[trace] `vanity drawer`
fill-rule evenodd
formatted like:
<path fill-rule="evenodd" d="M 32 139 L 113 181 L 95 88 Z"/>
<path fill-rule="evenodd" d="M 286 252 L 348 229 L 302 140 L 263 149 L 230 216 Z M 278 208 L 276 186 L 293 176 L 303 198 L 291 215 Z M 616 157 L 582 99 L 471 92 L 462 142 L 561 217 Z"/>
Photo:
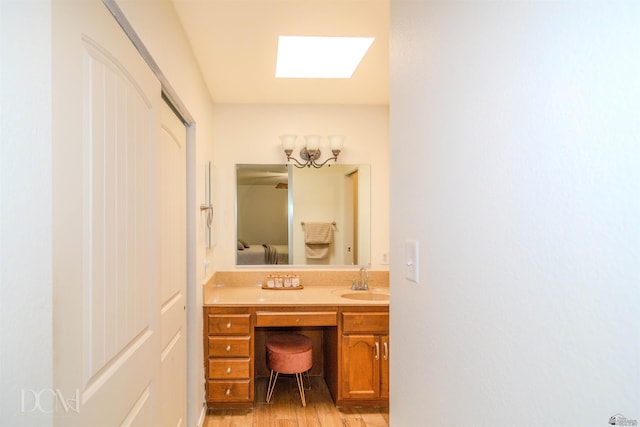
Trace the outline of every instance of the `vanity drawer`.
<path fill-rule="evenodd" d="M 250 377 L 250 358 L 244 359 L 209 359 L 209 378 L 214 379 L 242 379 Z"/>
<path fill-rule="evenodd" d="M 211 402 L 236 402 L 249 401 L 251 397 L 250 394 L 250 388 L 251 384 L 250 380 L 236 381 L 225 381 L 209 380 L 207 383 L 207 399 Z"/>
<path fill-rule="evenodd" d="M 294 326 L 337 326 L 337 314 L 335 311 L 299 312 L 292 311 L 288 312 L 264 311 L 258 311 L 256 314 L 256 326 L 264 327 L 269 326 L 287 327 Z"/>
<path fill-rule="evenodd" d="M 208 351 L 210 357 L 250 357 L 250 336 L 242 336 L 238 337 L 232 336 L 208 336 Z"/>
<path fill-rule="evenodd" d="M 250 313 L 245 314 L 208 314 L 208 330 L 210 335 L 227 335 L 250 334 Z"/>
<path fill-rule="evenodd" d="M 342 329 L 344 333 L 360 332 L 383 333 L 388 333 L 389 329 L 389 314 L 386 312 L 342 312 Z"/>

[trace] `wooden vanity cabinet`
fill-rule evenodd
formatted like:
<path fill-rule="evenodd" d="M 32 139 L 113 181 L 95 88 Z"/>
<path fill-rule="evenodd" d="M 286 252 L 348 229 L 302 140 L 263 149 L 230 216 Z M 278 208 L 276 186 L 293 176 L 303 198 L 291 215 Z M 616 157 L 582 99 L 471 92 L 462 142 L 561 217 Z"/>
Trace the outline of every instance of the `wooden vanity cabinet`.
<path fill-rule="evenodd" d="M 249 308 L 217 307 L 204 307 L 204 336 L 206 387 L 207 402 L 210 406 L 233 407 L 249 407 L 253 404 L 254 394 L 254 378 L 252 319 L 252 313 Z"/>
<path fill-rule="evenodd" d="M 253 406 L 255 388 L 254 377 L 262 368 L 256 368 L 256 356 L 264 360 L 264 337 L 280 328 L 313 332 L 310 336 L 318 338 L 319 343 L 314 350 L 314 367 L 324 378 L 337 406 L 389 406 L 389 306 L 361 306 L 322 306 L 318 307 L 266 306 L 247 307 L 237 306 L 204 306 L 204 350 L 207 406 L 221 408 L 248 408 Z M 259 346 L 258 352 L 254 349 L 257 341 Z"/>
<path fill-rule="evenodd" d="M 363 404 L 388 406 L 389 390 L 389 319 L 388 308 L 379 309 L 375 311 L 363 311 L 362 307 L 346 309 L 342 312 L 341 325 L 340 391 L 337 403 L 344 405 Z M 366 310 L 372 310 L 369 306 Z"/>

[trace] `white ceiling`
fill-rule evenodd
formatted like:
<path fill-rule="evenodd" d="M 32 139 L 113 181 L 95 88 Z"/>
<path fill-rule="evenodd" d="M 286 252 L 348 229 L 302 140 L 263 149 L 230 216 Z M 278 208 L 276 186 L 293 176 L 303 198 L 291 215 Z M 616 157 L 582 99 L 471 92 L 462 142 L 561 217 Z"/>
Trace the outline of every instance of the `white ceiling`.
<path fill-rule="evenodd" d="M 388 105 L 389 57 L 389 0 L 173 0 L 178 15 L 186 32 L 214 102 L 219 103 L 283 103 L 326 104 L 365 104 Z M 351 36 L 372 36 L 375 40 L 351 79 L 275 79 L 275 64 L 278 35 Z"/>

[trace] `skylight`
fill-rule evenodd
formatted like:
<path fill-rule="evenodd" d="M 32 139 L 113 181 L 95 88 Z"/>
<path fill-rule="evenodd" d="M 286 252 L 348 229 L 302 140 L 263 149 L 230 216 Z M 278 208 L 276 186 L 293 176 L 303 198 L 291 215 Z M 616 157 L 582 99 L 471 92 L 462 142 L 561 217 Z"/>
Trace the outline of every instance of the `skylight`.
<path fill-rule="evenodd" d="M 374 40 L 372 37 L 327 37 L 305 36 L 279 36 L 276 70 L 276 78 L 350 78 Z"/>

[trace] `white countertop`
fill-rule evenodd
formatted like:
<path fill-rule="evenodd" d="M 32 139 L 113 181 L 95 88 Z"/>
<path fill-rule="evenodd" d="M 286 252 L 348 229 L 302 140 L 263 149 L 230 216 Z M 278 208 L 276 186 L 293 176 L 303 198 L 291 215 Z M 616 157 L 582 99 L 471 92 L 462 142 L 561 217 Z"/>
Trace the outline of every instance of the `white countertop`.
<path fill-rule="evenodd" d="M 276 305 L 319 306 L 389 306 L 389 298 L 376 300 L 364 299 L 352 299 L 343 297 L 342 295 L 356 293 L 360 296 L 369 293 L 379 294 L 384 293 L 388 294 L 390 289 L 382 287 L 375 287 L 368 291 L 353 291 L 347 286 L 309 286 L 294 290 L 282 289 L 263 289 L 260 285 L 244 286 L 205 285 L 203 293 L 203 306 L 223 305 L 244 306 Z"/>

